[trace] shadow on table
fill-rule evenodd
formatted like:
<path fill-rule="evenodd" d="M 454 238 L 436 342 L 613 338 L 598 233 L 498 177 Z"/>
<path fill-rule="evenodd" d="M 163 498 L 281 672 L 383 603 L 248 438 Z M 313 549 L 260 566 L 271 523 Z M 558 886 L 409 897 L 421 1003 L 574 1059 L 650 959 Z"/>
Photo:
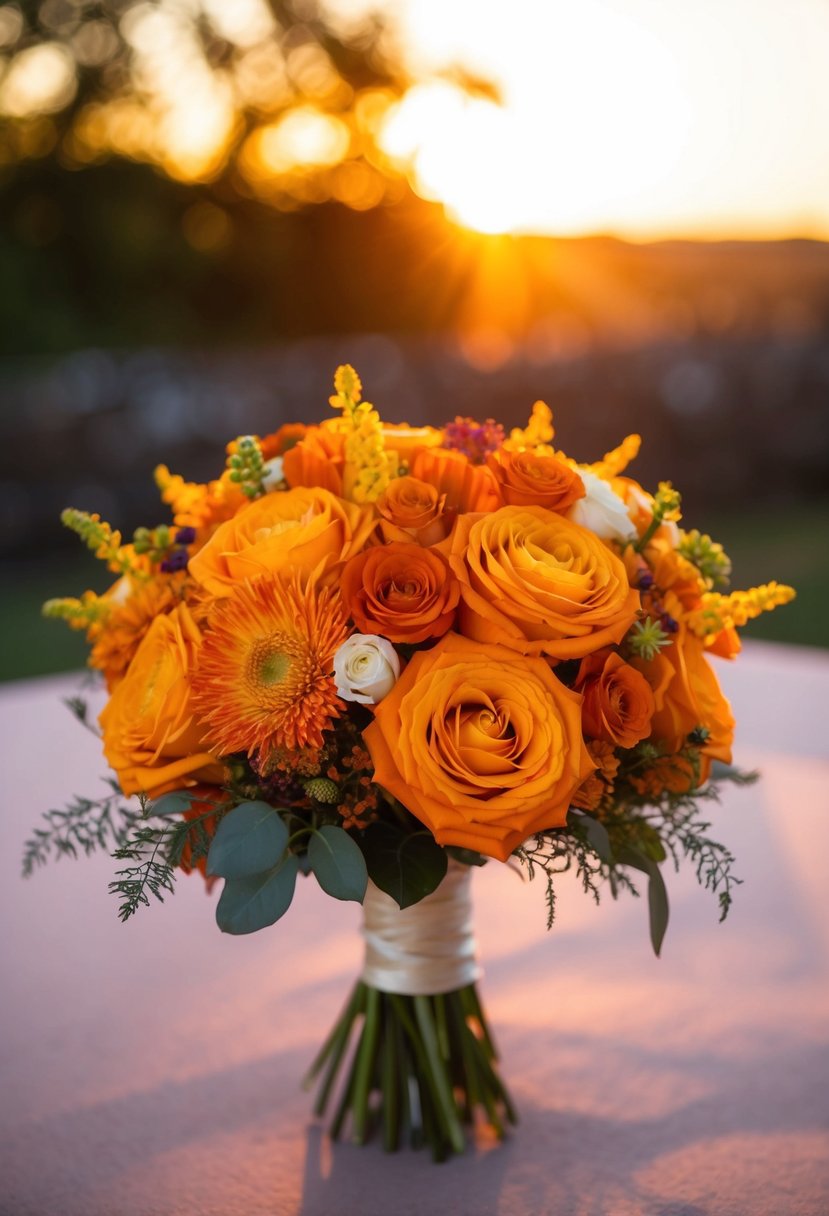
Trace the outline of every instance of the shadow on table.
<path fill-rule="evenodd" d="M 819 1112 L 825 1110 L 826 1048 L 811 1047 L 781 1054 L 772 1064 L 754 1059 L 731 1064 L 723 1076 L 720 1061 L 708 1056 L 631 1048 L 627 1064 L 632 1077 L 665 1074 L 696 1083 L 694 1100 L 675 1093 L 670 1108 L 646 1118 L 605 1117 L 566 1107 L 552 1108 L 527 1092 L 515 1091 L 521 1123 L 504 1145 L 433 1166 L 427 1153 L 401 1152 L 389 1158 L 376 1144 L 363 1148 L 332 1142 L 316 1127 L 308 1133 L 301 1216 L 368 1216 L 393 1210 L 396 1216 L 420 1216 L 428 1210 L 447 1216 L 606 1216 L 610 1213 L 646 1213 L 650 1216 L 718 1216 L 722 1213 L 796 1212 L 817 1216 L 825 1211 L 820 1198 L 810 1207 L 809 1195 L 825 1195 L 826 1171 L 820 1163 L 826 1144 Z M 571 1036 L 551 1042 L 549 1033 L 513 1028 L 525 1059 L 518 1075 L 528 1076 L 526 1059 L 548 1060 L 539 1072 L 553 1076 L 557 1063 L 576 1058 L 578 1065 L 597 1048 L 596 1040 Z M 787 1151 L 793 1142 L 807 1145 L 797 1162 L 803 1189 L 800 1204 L 774 1206 L 774 1179 L 786 1171 L 786 1158 L 775 1159 L 775 1143 Z M 729 1206 L 728 1197 L 741 1194 L 740 1172 L 753 1171 L 758 1188 L 764 1168 L 772 1185 L 766 1189 L 771 1207 Z"/>
<path fill-rule="evenodd" d="M 811 1143 L 821 1124 L 816 1114 L 827 1090 L 825 1047 L 801 1047 L 768 1059 L 739 1061 L 721 1078 L 714 1058 L 631 1048 L 627 1066 L 631 1074 L 661 1073 L 706 1081 L 702 1095 L 685 1102 L 680 1094 L 669 1111 L 638 1120 L 602 1116 L 545 1102 L 557 1069 L 568 1066 L 592 1085 L 590 1058 L 600 1070 L 602 1045 L 587 1037 L 567 1036 L 551 1041 L 549 1033 L 508 1026 L 503 1037 L 512 1057 L 523 1057 L 518 1074 L 541 1083 L 541 1097 L 523 1085 L 515 1091 L 522 1122 L 504 1147 L 471 1153 L 436 1167 L 424 1152 L 387 1155 L 377 1146 L 332 1145 L 321 1129 L 307 1124 L 308 1097 L 298 1093 L 299 1056 L 295 1049 L 190 1079 L 19 1124 L 0 1149 L 1 1212 L 97 1216 L 182 1213 L 271 1213 L 275 1216 L 419 1216 L 431 1209 L 443 1216 L 495 1216 L 499 1213 L 601 1216 L 614 1211 L 648 1212 L 649 1216 L 714 1216 L 724 1209 L 698 1199 L 693 1188 L 660 1184 L 654 1194 L 653 1174 L 666 1161 L 690 1153 L 705 1158 L 706 1145 L 738 1137 Z M 537 1076 L 527 1071 L 526 1060 L 542 1062 Z M 797 1207 L 798 1212 L 818 1213 L 821 1208 Z"/>

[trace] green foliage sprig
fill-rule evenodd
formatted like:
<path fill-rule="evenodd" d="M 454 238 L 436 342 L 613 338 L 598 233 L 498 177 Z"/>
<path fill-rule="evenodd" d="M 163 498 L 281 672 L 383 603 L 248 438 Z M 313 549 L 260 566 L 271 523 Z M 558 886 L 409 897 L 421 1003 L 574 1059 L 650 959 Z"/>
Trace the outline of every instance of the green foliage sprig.
<path fill-rule="evenodd" d="M 116 880 L 109 884 L 109 892 L 120 896 L 119 917 L 124 922 L 136 912 L 141 905 L 150 906 L 150 895 L 163 903 L 163 891 L 174 893 L 175 875 L 173 867 L 167 859 L 168 846 L 174 830 L 171 826 L 160 828 L 145 825 L 139 827 L 125 844 L 113 853 L 113 857 L 119 860 L 127 860 L 136 863 L 118 871 Z M 189 832 L 189 825 L 185 821 L 183 825 Z"/>
<path fill-rule="evenodd" d="M 224 813 L 224 805 L 212 804 L 209 810 L 190 819 L 169 820 L 160 826 L 146 822 L 153 817 L 165 817 L 180 810 L 180 805 L 165 807 L 167 799 L 161 798 L 155 804 L 142 799 L 141 822 L 133 825 L 133 830 L 112 854 L 113 859 L 135 863 L 118 871 L 115 879 L 109 885 L 109 892 L 120 897 L 119 918 L 125 922 L 142 906 L 150 906 L 150 896 L 163 903 L 163 891 L 173 894 L 177 870 L 181 863 L 185 848 L 190 847 L 190 863 L 194 864 L 209 853 L 211 839 L 206 829 L 206 821 Z M 179 794 L 167 797 L 180 799 Z"/>
<path fill-rule="evenodd" d="M 633 549 L 642 554 L 650 541 L 663 522 L 667 520 L 677 521 L 680 517 L 681 496 L 669 481 L 659 482 L 657 493 L 654 497 L 652 519 L 642 536 L 632 544 Z"/>
<path fill-rule="evenodd" d="M 514 852 L 521 864 L 526 867 L 529 879 L 533 880 L 538 872 L 542 872 L 546 880 L 547 928 L 551 928 L 555 920 L 556 908 L 555 877 L 574 870 L 584 892 L 591 895 L 596 903 L 600 903 L 600 885 L 602 878 L 602 862 L 596 844 L 575 830 L 541 832 Z M 574 825 L 576 817 L 571 817 Z"/>
<path fill-rule="evenodd" d="M 35 829 L 32 836 L 25 842 L 22 869 L 24 877 L 30 876 L 36 868 L 46 863 L 50 858 L 87 856 L 99 849 L 120 848 L 126 841 L 133 828 L 144 817 L 141 810 L 125 805 L 122 792 L 114 781 L 107 781 L 113 792 L 97 800 L 76 796 L 62 809 L 51 809 L 43 814 L 44 825 Z"/>
<path fill-rule="evenodd" d="M 555 879 L 561 874 L 574 871 L 585 892 L 598 904 L 605 884 L 615 900 L 623 890 L 637 897 L 640 892 L 629 871 L 636 870 L 647 877 L 651 940 L 655 953 L 659 955 L 669 916 L 667 892 L 660 867 L 669 857 L 678 872 L 682 859 L 691 861 L 699 884 L 717 895 L 721 922 L 731 908 L 734 887 L 742 883 L 732 870 L 735 859 L 729 848 L 707 835 L 711 824 L 704 819 L 697 804 L 701 800 L 720 801 L 719 783 L 726 781 L 749 786 L 759 775 L 723 765 L 714 765 L 709 783 L 686 794 L 665 791 L 656 798 L 629 790 L 624 801 L 603 812 L 601 817 L 570 811 L 566 828 L 541 832 L 514 852 L 518 861 L 527 868 L 530 880 L 540 871 L 546 880 L 547 928 L 553 927 L 556 909 Z M 686 757 L 696 773 L 699 755 L 688 748 Z"/>

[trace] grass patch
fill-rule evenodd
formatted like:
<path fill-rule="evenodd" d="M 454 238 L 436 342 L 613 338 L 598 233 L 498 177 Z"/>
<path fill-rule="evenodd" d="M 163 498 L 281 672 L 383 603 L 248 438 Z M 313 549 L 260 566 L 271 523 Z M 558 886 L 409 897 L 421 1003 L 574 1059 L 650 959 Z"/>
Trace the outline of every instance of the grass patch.
<path fill-rule="evenodd" d="M 4 589 L 0 611 L 0 680 L 6 681 L 84 668 L 88 652 L 83 632 L 71 630 L 63 621 L 45 619 L 41 614 L 42 604 L 48 599 L 68 595 L 79 595 L 88 588 L 100 592 L 114 581 L 114 576 L 84 549 L 74 554 L 65 554 L 37 561 L 4 562 L 1 575 Z"/>
<path fill-rule="evenodd" d="M 762 616 L 739 631 L 744 638 L 755 638 L 802 645 L 829 647 L 829 502 L 819 502 L 813 505 L 799 504 L 776 508 L 764 507 L 700 517 L 698 512 L 689 524 L 709 533 L 723 544 L 733 563 L 733 588 L 744 588 L 774 580 L 792 585 L 797 590 L 797 598 L 791 603 Z"/>

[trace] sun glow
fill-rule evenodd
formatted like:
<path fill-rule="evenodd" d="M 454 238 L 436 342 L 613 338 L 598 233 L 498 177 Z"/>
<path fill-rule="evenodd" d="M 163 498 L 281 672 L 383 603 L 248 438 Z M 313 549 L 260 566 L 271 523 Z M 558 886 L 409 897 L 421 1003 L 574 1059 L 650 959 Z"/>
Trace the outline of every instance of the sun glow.
<path fill-rule="evenodd" d="M 537 229 L 541 200 L 547 224 L 562 234 L 603 226 L 612 212 L 626 209 L 633 195 L 656 192 L 670 179 L 689 127 L 689 100 L 679 82 L 670 51 L 643 27 L 614 16 L 603 40 L 596 37 L 598 2 L 583 0 L 584 7 L 570 7 L 565 14 L 548 13 L 545 32 L 554 46 L 570 46 L 571 54 L 558 53 L 541 91 L 536 83 L 509 81 L 503 107 L 478 97 L 468 97 L 456 86 L 438 81 L 411 89 L 391 114 L 381 140 L 388 153 L 410 164 L 418 193 L 443 201 L 450 216 L 479 231 L 489 233 Z M 587 76 L 583 68 L 588 57 L 591 65 Z"/>
<path fill-rule="evenodd" d="M 381 147 L 401 166 L 411 165 L 419 191 L 424 197 L 444 203 L 450 216 L 467 226 L 485 233 L 506 232 L 515 220 L 512 186 L 504 176 L 504 161 L 509 145 L 509 120 L 504 110 L 490 101 L 466 95 L 458 88 L 443 81 L 414 87 L 392 110 L 382 130 Z"/>
<path fill-rule="evenodd" d="M 393 160 L 406 169 L 418 194 L 442 201 L 451 217 L 481 232 L 615 233 L 636 239 L 675 235 L 732 236 L 829 235 L 829 159 L 816 153 L 829 140 L 829 91 L 825 86 L 825 49 L 829 43 L 829 9 L 813 0 L 795 0 L 785 8 L 766 0 L 698 0 L 693 6 L 657 5 L 647 0 L 514 0 L 507 10 L 490 0 L 410 0 L 386 7 L 401 24 L 401 43 L 419 75 L 456 63 L 498 84 L 503 105 L 463 94 L 461 87 L 436 78 L 411 90 L 389 116 L 381 142 Z"/>

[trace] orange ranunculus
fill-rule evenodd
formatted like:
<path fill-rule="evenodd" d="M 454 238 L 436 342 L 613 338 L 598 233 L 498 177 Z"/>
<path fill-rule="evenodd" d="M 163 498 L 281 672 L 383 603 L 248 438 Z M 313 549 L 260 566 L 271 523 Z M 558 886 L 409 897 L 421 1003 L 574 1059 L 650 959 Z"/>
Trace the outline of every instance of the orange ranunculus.
<path fill-rule="evenodd" d="M 664 744 L 671 753 L 679 752 L 688 745 L 688 736 L 699 727 L 708 733 L 699 748 L 702 760 L 700 779 L 703 783 L 709 775 L 711 760 L 719 760 L 729 764 L 735 723 L 728 701 L 722 693 L 715 674 L 706 658 L 703 642 L 681 625 L 672 644 L 660 650 L 653 660 L 633 659 L 632 663 L 645 676 L 654 692 L 655 712 L 652 718 L 650 737 L 654 742 Z"/>
<path fill-rule="evenodd" d="M 574 686 L 584 696 L 583 713 L 583 726 L 587 738 L 603 740 L 623 748 L 630 748 L 650 734 L 652 716 L 655 710 L 654 696 L 650 686 L 642 674 L 629 664 L 616 652 L 603 650 L 583 658 Z"/>
<path fill-rule="evenodd" d="M 343 492 L 343 471 L 345 460 L 344 448 L 345 438 L 343 433 L 322 427 L 309 427 L 300 441 L 286 450 L 283 456 L 283 475 L 290 488 L 304 487 L 309 488 L 320 487 L 340 497 Z"/>
<path fill-rule="evenodd" d="M 374 780 L 393 795 L 431 830 L 439 844 L 470 848 L 503 860 L 532 833 L 564 825 L 571 797 L 594 767 L 581 735 L 581 697 L 560 682 L 543 659 L 521 658 L 503 647 L 477 644 L 450 632 L 432 650 L 417 652 L 395 685 L 375 709 L 375 720 L 363 733 L 375 769 Z"/>
<path fill-rule="evenodd" d="M 541 455 L 528 451 L 513 451 L 502 449 L 487 456 L 487 463 L 497 480 L 502 502 L 509 505 L 538 506 L 563 514 L 580 498 L 585 496 L 584 482 L 577 472 L 553 455 Z"/>
<path fill-rule="evenodd" d="M 450 538 L 441 546 L 461 584 L 460 632 L 479 641 L 505 645 L 524 654 L 544 654 L 556 659 L 580 658 L 601 647 L 620 641 L 639 611 L 639 593 L 630 587 L 623 563 L 594 533 L 544 508 L 505 506 L 489 515 L 459 515 Z"/>
<path fill-rule="evenodd" d="M 440 494 L 435 487 L 414 477 L 404 476 L 392 479 L 384 493 L 377 499 L 375 505 L 382 519 L 378 529 L 385 541 L 414 541 L 422 545 L 431 545 L 445 539 L 450 527 L 445 515 L 445 494 Z"/>
<path fill-rule="evenodd" d="M 201 781 L 220 784 L 225 778 L 225 769 L 203 744 L 204 725 L 196 718 L 191 699 L 191 678 L 203 639 L 186 605 L 182 604 L 171 612 L 155 617 L 129 667 L 100 716 L 105 756 L 117 775 L 122 789 L 127 795 L 144 791 L 151 797 Z"/>
<path fill-rule="evenodd" d="M 265 574 L 295 571 L 304 578 L 320 568 L 329 579 L 333 569 L 362 548 L 375 525 L 371 510 L 340 500 L 326 489 L 301 487 L 283 492 L 272 492 L 252 502 L 220 527 L 189 563 L 190 575 L 214 596 L 228 596 L 239 582 Z"/>
<path fill-rule="evenodd" d="M 286 423 L 279 427 L 277 431 L 270 433 L 259 440 L 260 448 L 266 461 L 279 455 L 283 455 L 300 441 L 305 435 L 309 428 L 303 423 Z"/>
<path fill-rule="evenodd" d="M 392 542 L 386 545 L 371 548 L 348 560 L 342 572 L 340 586 L 343 601 L 358 630 L 383 636 L 394 642 L 415 643 L 443 635 L 454 623 L 459 596 L 459 586 L 444 557 L 432 550 L 413 543 Z"/>
<path fill-rule="evenodd" d="M 467 457 L 456 451 L 437 448 L 417 450 L 411 461 L 409 471 L 411 475 L 434 486 L 440 494 L 445 496 L 446 510 L 456 512 L 481 512 L 492 511 L 500 505 L 500 497 L 494 475 L 485 465 L 472 465 Z"/>

